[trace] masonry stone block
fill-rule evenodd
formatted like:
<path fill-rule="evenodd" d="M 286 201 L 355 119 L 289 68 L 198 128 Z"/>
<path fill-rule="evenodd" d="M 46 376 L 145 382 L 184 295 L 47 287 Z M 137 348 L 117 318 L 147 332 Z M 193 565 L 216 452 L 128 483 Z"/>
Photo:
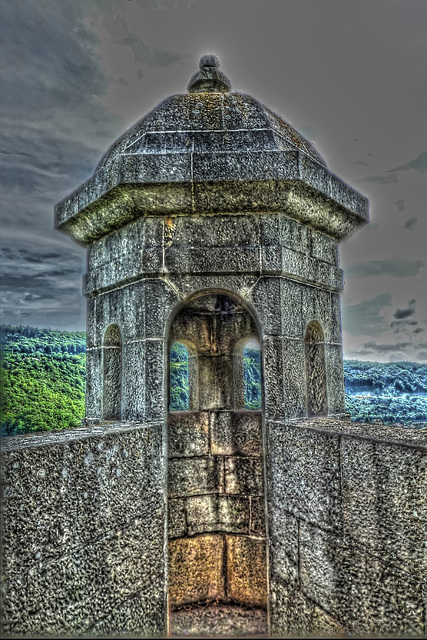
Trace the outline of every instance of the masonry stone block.
<path fill-rule="evenodd" d="M 295 516 L 313 522 L 326 529 L 342 530 L 342 513 L 340 467 L 340 447 L 339 438 L 336 434 L 311 431 L 303 426 L 278 424 L 269 421 L 268 426 L 269 458 L 267 460 L 267 469 L 270 491 L 270 509 L 272 514 L 281 511 L 281 504 L 286 505 L 286 510 Z"/>
<path fill-rule="evenodd" d="M 299 544 L 299 526 L 298 519 L 287 511 L 288 507 L 286 501 L 282 501 L 281 508 L 276 507 L 270 510 L 271 516 L 269 520 L 270 562 L 272 580 L 275 580 L 277 576 L 287 584 L 297 588 L 299 583 L 299 558 L 298 554 Z"/>
<path fill-rule="evenodd" d="M 261 457 L 263 452 L 262 429 L 262 416 L 261 412 L 241 412 L 222 411 L 210 413 L 210 428 L 211 450 L 212 455 L 233 456 L 239 455 L 248 456 Z"/>
<path fill-rule="evenodd" d="M 225 476 L 225 492 L 228 494 L 259 495 L 263 495 L 263 471 L 262 460 L 252 458 L 234 457 L 227 457 L 224 462 Z"/>
<path fill-rule="evenodd" d="M 102 348 L 98 347 L 93 347 L 86 350 L 86 383 L 85 414 L 86 420 L 92 421 L 101 419 L 102 415 L 102 378 L 103 374 L 102 359 Z"/>
<path fill-rule="evenodd" d="M 282 309 L 281 290 L 281 282 L 279 278 L 275 277 L 264 277 L 260 278 L 252 290 L 250 296 L 252 302 L 262 327 L 263 334 L 279 336 L 282 335 L 282 318 L 281 313 Z"/>
<path fill-rule="evenodd" d="M 423 580 L 427 574 L 427 555 L 425 542 L 427 538 L 427 452 L 408 447 L 404 450 L 394 443 L 376 442 L 365 440 L 355 440 L 344 435 L 341 440 L 342 485 L 344 525 L 347 536 L 361 545 L 372 553 L 386 559 L 391 564 Z"/>
<path fill-rule="evenodd" d="M 226 535 L 227 557 L 227 596 L 233 600 L 251 607 L 266 607 L 267 601 L 266 541 L 247 537 Z"/>
<path fill-rule="evenodd" d="M 170 412 L 168 418 L 168 444 L 169 450 L 168 454 L 170 458 L 179 457 L 206 456 L 209 452 L 209 412 L 187 413 L 178 413 Z"/>
<path fill-rule="evenodd" d="M 166 408 L 164 404 L 165 388 L 165 374 L 164 370 L 165 364 L 165 341 L 152 339 L 145 342 L 145 387 L 144 410 L 144 416 L 147 421 L 163 420 L 166 412 Z"/>
<path fill-rule="evenodd" d="M 281 306 L 280 310 L 282 319 L 282 332 L 284 336 L 295 338 L 302 338 L 302 288 L 301 284 L 285 278 L 280 278 L 281 292 Z"/>
<path fill-rule="evenodd" d="M 201 410 L 210 409 L 231 409 L 233 402 L 232 392 L 233 366 L 233 358 L 229 356 L 200 356 L 198 361 L 199 369 L 199 405 Z"/>
<path fill-rule="evenodd" d="M 146 341 L 141 340 L 123 344 L 122 359 L 122 419 L 125 421 L 144 420 L 146 415 L 146 410 L 144 402 L 147 393 L 146 382 Z"/>
<path fill-rule="evenodd" d="M 236 496 L 205 495 L 207 496 L 196 496 L 187 498 L 186 502 L 188 529 L 188 534 L 191 535 L 209 532 L 240 533 L 246 535 L 249 531 L 249 526 L 250 512 L 249 499 Z"/>
<path fill-rule="evenodd" d="M 279 419 L 285 417 L 285 400 L 286 398 L 283 383 L 284 370 L 285 366 L 283 358 L 282 338 L 274 336 L 265 336 L 263 342 L 263 357 L 264 389 L 265 397 L 264 401 L 266 418 L 271 419 Z"/>
<path fill-rule="evenodd" d="M 304 345 L 303 341 L 289 338 L 284 338 L 282 342 L 282 357 L 284 365 L 284 371 L 283 386 L 284 396 L 283 415 L 286 417 L 302 417 L 307 415 L 306 394 L 306 374 L 304 358 Z"/>
<path fill-rule="evenodd" d="M 173 307 L 178 301 L 178 297 L 174 291 L 160 278 L 152 278 L 144 281 L 144 298 L 142 306 L 145 312 L 145 321 L 144 325 L 145 333 L 145 337 L 150 339 L 152 338 L 165 337 L 166 327 L 167 320 Z"/>
<path fill-rule="evenodd" d="M 260 272 L 259 251 L 257 247 L 248 247 L 240 248 L 238 252 L 233 247 L 225 248 L 210 247 L 208 251 L 204 247 L 198 248 L 191 248 L 174 247 L 165 250 L 165 268 L 168 273 L 185 273 L 196 274 L 213 272 L 220 273 L 235 273 Z"/>
<path fill-rule="evenodd" d="M 329 236 L 313 230 L 310 230 L 311 240 L 311 255 L 316 258 L 332 265 L 338 267 L 337 241 Z"/>
<path fill-rule="evenodd" d="M 252 496 L 250 498 L 250 529 L 249 531 L 251 535 L 266 537 L 266 506 L 264 496 L 260 497 Z"/>
<path fill-rule="evenodd" d="M 168 533 L 169 539 L 179 537 L 185 536 L 187 529 L 185 505 L 184 499 L 176 499 L 170 498 L 168 501 Z"/>
<path fill-rule="evenodd" d="M 171 605 L 175 607 L 210 599 L 224 598 L 224 577 L 223 573 L 224 543 L 223 536 L 211 534 L 189 538 L 183 538 L 169 541 L 169 592 Z"/>
<path fill-rule="evenodd" d="M 223 476 L 223 464 L 221 459 L 211 458 L 180 458 L 169 460 L 169 497 L 178 497 L 202 494 L 217 493 L 223 485 L 222 474 Z"/>
<path fill-rule="evenodd" d="M 232 237 L 234 247 L 258 247 L 259 241 L 259 216 L 250 215 L 202 216 L 192 217 L 173 217 L 172 240 L 173 246 L 185 248 L 194 247 L 204 247 L 208 250 L 221 247 L 229 248 Z"/>
<path fill-rule="evenodd" d="M 328 413 L 331 415 L 336 414 L 345 413 L 345 393 L 342 350 L 342 346 L 339 342 L 338 344 L 325 344 L 325 361 L 328 399 Z"/>
<path fill-rule="evenodd" d="M 270 624 L 272 637 L 344 637 L 346 633 L 346 628 L 327 612 L 316 604 L 301 591 L 277 578 L 271 581 L 271 613 Z"/>
<path fill-rule="evenodd" d="M 354 634 L 375 636 L 391 634 L 421 635 L 424 631 L 424 605 L 422 584 L 407 572 L 396 569 L 388 563 L 361 550 L 352 544 L 347 544 L 335 535 L 301 521 L 301 587 L 307 596 L 337 619 Z"/>

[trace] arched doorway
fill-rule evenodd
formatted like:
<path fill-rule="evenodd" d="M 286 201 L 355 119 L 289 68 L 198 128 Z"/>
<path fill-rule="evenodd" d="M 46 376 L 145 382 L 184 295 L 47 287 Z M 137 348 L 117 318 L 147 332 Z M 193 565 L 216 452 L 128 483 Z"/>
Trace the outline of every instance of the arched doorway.
<path fill-rule="evenodd" d="M 169 388 L 168 457 L 169 604 L 173 631 L 180 612 L 215 602 L 223 607 L 245 607 L 264 611 L 264 621 L 267 607 L 267 565 L 264 462 L 261 407 L 245 408 L 245 374 L 244 351 L 249 343 L 251 365 L 256 361 L 260 343 L 256 324 L 248 311 L 235 297 L 221 293 L 207 293 L 191 300 L 174 318 L 169 335 L 169 350 L 178 343 L 188 349 L 189 372 L 178 381 L 181 390 L 184 386 L 181 380 L 188 379 L 188 410 L 174 410 L 175 389 Z M 261 375 L 256 382 L 262 388 Z M 170 386 L 175 379 L 169 375 Z"/>

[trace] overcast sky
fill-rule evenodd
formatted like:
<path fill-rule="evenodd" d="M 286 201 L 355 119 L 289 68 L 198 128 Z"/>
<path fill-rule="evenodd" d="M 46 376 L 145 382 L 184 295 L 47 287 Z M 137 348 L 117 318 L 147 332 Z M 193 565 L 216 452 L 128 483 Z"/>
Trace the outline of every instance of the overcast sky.
<path fill-rule="evenodd" d="M 407 359 L 427 362 L 427 1 L 421 0 L 15 0 L 0 0 L 1 20 L 0 56 L 1 94 L 0 132 L 1 192 L 1 305 L 3 322 L 75 330 L 85 330 L 85 300 L 81 294 L 81 275 L 85 270 L 85 251 L 53 228 L 53 206 L 90 176 L 101 156 L 118 136 L 168 95 L 185 92 L 190 77 L 196 72 L 202 54 L 215 53 L 234 90 L 251 94 L 281 116 L 314 143 L 332 171 L 370 199 L 371 222 L 340 247 L 340 260 L 345 276 L 342 310 L 344 355 L 348 358 L 388 361 Z"/>

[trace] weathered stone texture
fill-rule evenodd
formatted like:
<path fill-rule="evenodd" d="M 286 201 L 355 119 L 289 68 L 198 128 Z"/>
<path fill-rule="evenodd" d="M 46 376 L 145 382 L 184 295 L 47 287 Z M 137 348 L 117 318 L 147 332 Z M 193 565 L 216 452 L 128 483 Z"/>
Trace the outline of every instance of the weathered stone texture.
<path fill-rule="evenodd" d="M 412 447 L 403 448 L 393 443 L 352 440 L 348 437 L 343 437 L 341 441 L 342 487 L 345 531 L 351 539 L 392 564 L 420 579 L 425 579 L 427 575 L 427 488 L 427 450 L 423 451 Z"/>
<path fill-rule="evenodd" d="M 182 457 L 205 456 L 209 454 L 209 412 L 187 413 L 177 413 L 171 412 L 168 419 L 168 434 L 169 458 Z"/>
<path fill-rule="evenodd" d="M 342 530 L 342 517 L 340 463 L 340 444 L 339 437 L 333 433 L 326 435 L 308 429 L 268 422 L 269 457 L 266 463 L 272 502 L 270 506 L 274 522 L 276 513 L 280 513 L 283 509 L 325 529 Z"/>
<path fill-rule="evenodd" d="M 269 446 L 267 465 L 271 599 L 271 627 L 273 635 L 342 634 L 381 636 L 398 635 L 419 636 L 426 632 L 426 566 L 425 543 L 427 531 L 426 504 L 426 474 L 427 439 L 425 434 L 412 434 L 404 429 L 359 424 L 327 418 L 318 418 L 292 423 L 267 423 L 267 439 Z"/>
<path fill-rule="evenodd" d="M 275 580 L 271 587 L 271 599 L 270 608 L 271 612 L 270 623 L 272 637 L 344 637 L 347 631 L 345 627 L 337 622 L 330 614 L 322 609 L 298 590 L 279 580 Z"/>
<path fill-rule="evenodd" d="M 225 598 L 223 567 L 224 542 L 222 536 L 214 535 L 205 535 L 192 538 L 181 538 L 169 541 L 169 594 L 171 601 L 177 606 L 209 599 Z"/>
<path fill-rule="evenodd" d="M 262 443 L 262 413 L 251 411 L 234 412 L 228 411 L 210 412 L 211 420 L 210 426 L 211 442 L 211 451 L 213 455 L 261 457 L 263 452 Z"/>
<path fill-rule="evenodd" d="M 385 635 L 389 633 L 396 634 L 420 635 L 425 631 L 424 606 L 422 584 L 409 574 L 390 565 L 382 559 L 360 550 L 356 546 L 348 544 L 328 533 L 302 522 L 301 527 L 301 584 L 305 594 L 336 618 L 350 630 L 359 634 Z"/>
<path fill-rule="evenodd" d="M 21 635 L 25 633 L 55 635 L 85 633 L 99 625 L 107 613 L 118 622 L 112 624 L 111 630 L 121 630 L 120 620 L 128 619 L 127 624 L 139 632 L 161 635 L 163 631 L 164 601 L 163 587 L 165 576 L 163 536 L 165 512 L 163 472 L 161 458 L 161 426 L 143 427 L 135 425 L 131 428 L 93 430 L 83 429 L 44 436 L 23 436 L 9 441 L 3 448 L 2 463 L 3 485 L 2 539 L 3 603 L 2 633 Z M 126 603 L 131 603 L 135 597 L 141 604 L 141 614 L 131 622 Z"/>
<path fill-rule="evenodd" d="M 207 56 L 189 86 L 190 94 L 169 97 L 113 144 L 87 182 L 56 206 L 56 227 L 88 248 L 88 270 L 83 287 L 88 298 L 87 423 L 95 423 L 106 416 L 150 423 L 132 431 L 116 427 L 79 438 L 32 440 L 36 446 L 8 451 L 5 524 L 6 615 L 8 631 L 109 632 L 155 635 L 163 632 L 164 596 L 168 585 L 171 609 L 212 598 L 269 608 L 272 635 L 420 635 L 426 632 L 427 586 L 426 437 L 418 433 L 357 424 L 332 418 L 345 412 L 339 297 L 343 283 L 336 245 L 368 220 L 368 200 L 330 172 L 313 146 L 284 121 L 251 97 L 229 92 L 229 83 Z M 173 341 L 184 341 L 190 353 L 190 411 L 167 415 L 168 358 Z M 254 337 L 261 344 L 263 412 L 244 412 L 243 347 Z M 105 337 L 110 325 L 117 325 L 121 338 L 121 394 L 119 411 L 117 358 L 109 380 Z M 165 499 L 168 503 L 169 571 L 165 559 Z"/>
<path fill-rule="evenodd" d="M 227 559 L 227 594 L 230 599 L 253 607 L 267 607 L 267 601 L 266 545 L 265 540 L 239 536 L 228 536 L 226 537 Z"/>
<path fill-rule="evenodd" d="M 218 493 L 223 485 L 222 477 L 223 471 L 223 464 L 221 459 L 206 457 L 204 458 L 185 458 L 169 460 L 169 495 L 172 497 L 179 497 L 202 494 Z"/>

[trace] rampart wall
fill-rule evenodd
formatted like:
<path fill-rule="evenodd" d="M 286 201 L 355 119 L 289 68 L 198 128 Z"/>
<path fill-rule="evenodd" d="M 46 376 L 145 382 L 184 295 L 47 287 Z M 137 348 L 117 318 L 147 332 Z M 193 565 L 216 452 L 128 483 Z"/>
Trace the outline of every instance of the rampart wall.
<path fill-rule="evenodd" d="M 166 617 L 165 567 L 165 500 L 162 443 L 162 425 L 140 426 L 109 425 L 38 435 L 9 437 L 2 445 L 3 505 L 2 530 L 2 574 L 3 578 L 2 633 L 15 636 L 61 635 L 123 635 L 137 632 L 151 638 L 163 630 Z"/>
<path fill-rule="evenodd" d="M 268 442 L 267 483 L 274 501 L 269 505 L 271 617 L 271 628 L 274 635 L 332 635 L 405 636 L 426 634 L 427 610 L 427 435 L 400 428 L 318 418 L 291 424 L 268 422 Z"/>
<path fill-rule="evenodd" d="M 151 637 L 165 634 L 167 614 L 166 450 L 162 425 L 115 425 L 44 434 L 6 438 L 2 445 L 3 502 L 2 525 L 2 573 L 3 579 L 2 632 L 9 636 L 125 635 L 130 633 Z M 295 422 L 266 422 L 266 431 L 270 634 L 285 635 L 422 635 L 427 631 L 427 435 L 399 428 L 358 424 L 326 418 Z"/>

